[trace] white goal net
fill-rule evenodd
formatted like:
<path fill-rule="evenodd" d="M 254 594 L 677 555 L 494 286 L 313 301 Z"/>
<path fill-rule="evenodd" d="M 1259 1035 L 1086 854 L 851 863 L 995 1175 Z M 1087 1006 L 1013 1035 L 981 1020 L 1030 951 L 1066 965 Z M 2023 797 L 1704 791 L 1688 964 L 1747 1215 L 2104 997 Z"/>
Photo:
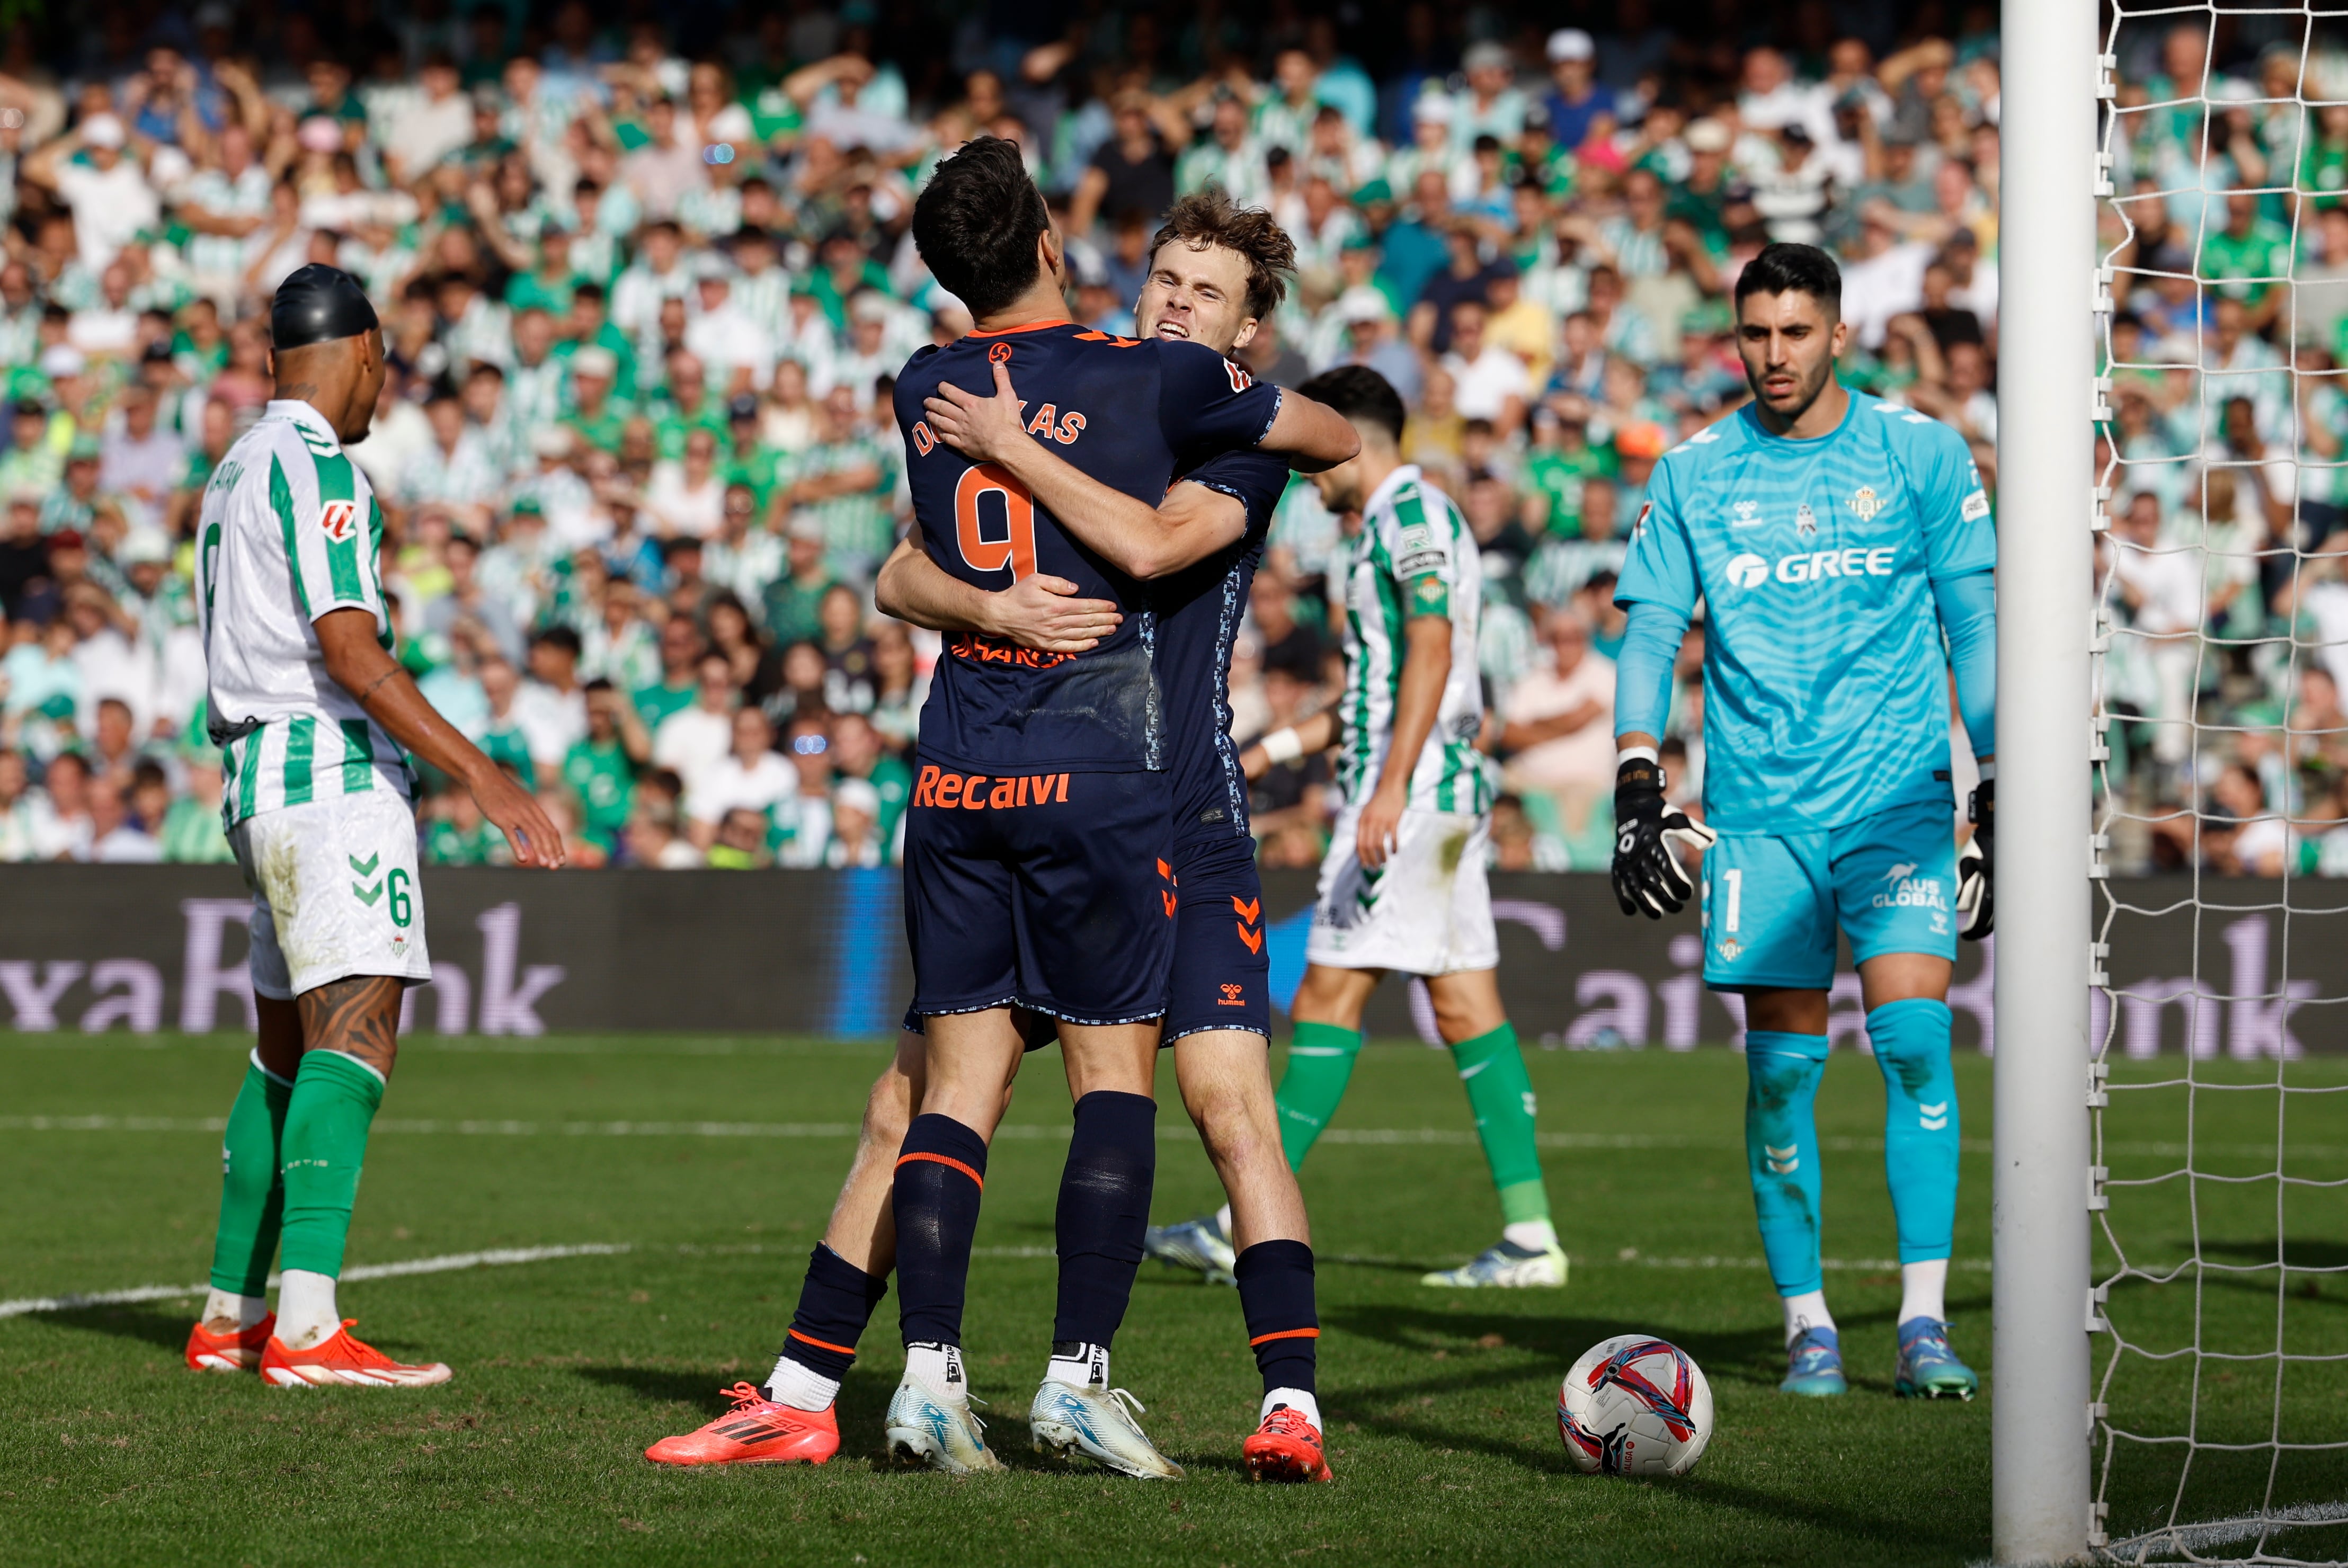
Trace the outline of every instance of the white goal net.
<path fill-rule="evenodd" d="M 2104 8 L 2096 304 L 2102 352 L 2096 390 L 2095 806 L 2091 1172 L 2094 1516 L 2090 1543 L 2119 1562 L 2336 1562 L 2348 1556 L 2348 1097 L 2343 956 L 2347 941 L 2348 800 L 2348 0 L 2332 9 L 2127 4 Z"/>

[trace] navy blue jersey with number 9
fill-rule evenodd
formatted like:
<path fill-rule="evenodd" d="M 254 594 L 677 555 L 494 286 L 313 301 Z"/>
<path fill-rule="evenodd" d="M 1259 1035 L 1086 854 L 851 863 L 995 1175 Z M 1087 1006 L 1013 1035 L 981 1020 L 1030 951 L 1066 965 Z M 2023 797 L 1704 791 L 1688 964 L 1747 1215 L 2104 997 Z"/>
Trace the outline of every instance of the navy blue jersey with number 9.
<path fill-rule="evenodd" d="M 937 438 L 923 420 L 923 401 L 946 381 L 982 397 L 994 396 L 993 366 L 1006 366 L 1031 435 L 1089 477 L 1155 507 L 1176 475 L 1225 451 L 1255 447 L 1279 411 L 1279 392 L 1200 344 L 1120 338 L 1061 322 L 967 336 L 913 355 L 898 377 L 894 399 L 916 521 L 930 556 L 953 575 L 985 590 L 1001 590 L 1037 572 L 1075 582 L 1077 596 L 1115 601 L 1125 617 L 1117 632 L 1082 655 L 1045 654 L 970 633 L 949 633 L 921 719 L 921 758 L 982 773 L 998 770 L 1109 772 L 1163 769 L 1169 763 L 1165 707 L 1153 670 L 1155 619 L 1148 590 L 1082 544 L 1005 469 L 974 463 Z"/>

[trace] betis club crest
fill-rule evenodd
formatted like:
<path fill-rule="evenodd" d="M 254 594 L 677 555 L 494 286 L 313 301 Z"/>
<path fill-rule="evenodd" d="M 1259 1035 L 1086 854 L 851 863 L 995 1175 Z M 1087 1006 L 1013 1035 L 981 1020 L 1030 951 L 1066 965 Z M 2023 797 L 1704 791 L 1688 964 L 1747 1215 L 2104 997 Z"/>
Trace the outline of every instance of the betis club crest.
<path fill-rule="evenodd" d="M 1871 487 L 1861 486 L 1853 495 L 1850 500 L 1851 509 L 1862 521 L 1870 521 L 1882 511 L 1883 500 Z"/>

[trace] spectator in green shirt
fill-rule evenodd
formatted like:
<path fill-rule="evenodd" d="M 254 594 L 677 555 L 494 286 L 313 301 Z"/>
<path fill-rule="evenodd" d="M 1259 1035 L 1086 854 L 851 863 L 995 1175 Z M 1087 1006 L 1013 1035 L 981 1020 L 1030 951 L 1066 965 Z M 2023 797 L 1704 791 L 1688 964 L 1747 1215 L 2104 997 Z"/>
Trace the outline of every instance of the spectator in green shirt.
<path fill-rule="evenodd" d="M 169 863 L 226 863 L 235 859 L 223 830 L 221 815 L 222 771 L 217 753 L 206 747 L 204 755 L 190 755 L 185 761 L 186 794 L 172 801 L 163 815 L 160 834 L 161 859 Z"/>
<path fill-rule="evenodd" d="M 705 367 L 698 357 L 680 347 L 668 354 L 666 364 L 668 378 L 666 397 L 655 416 L 654 424 L 659 458 L 678 461 L 685 456 L 688 438 L 694 431 L 705 429 L 715 437 L 719 459 L 730 457 L 731 437 L 726 407 L 708 395 Z"/>
<path fill-rule="evenodd" d="M 572 356 L 598 347 L 613 356 L 611 394 L 624 403 L 635 399 L 638 390 L 634 346 L 625 333 L 608 319 L 606 289 L 594 282 L 582 282 L 572 290 L 565 342 L 554 351 L 561 356 Z"/>
<path fill-rule="evenodd" d="M 912 780 L 910 768 L 884 748 L 879 732 L 863 714 L 850 712 L 835 715 L 830 734 L 830 757 L 840 778 L 860 779 L 870 785 L 879 801 L 873 833 L 885 857 L 892 861 L 898 824 L 908 803 Z"/>
<path fill-rule="evenodd" d="M 650 736 L 637 711 L 607 679 L 596 678 L 583 686 L 588 725 L 587 734 L 569 749 L 561 765 L 561 778 L 580 800 L 582 833 L 610 854 L 617 849 L 632 809 L 635 771 L 650 759 Z"/>
<path fill-rule="evenodd" d="M 2243 302 L 2247 311 L 2246 329 L 2262 333 L 2277 317 L 2288 292 L 2270 281 L 2290 277 L 2292 269 L 2290 232 L 2281 225 L 2260 215 L 2257 195 L 2238 191 L 2227 196 L 2228 222 L 2222 230 L 2202 240 L 2200 274 L 2205 281 L 2220 285 L 2213 292 Z"/>
<path fill-rule="evenodd" d="M 573 273 L 570 256 L 572 236 L 568 229 L 550 224 L 538 237 L 539 264 L 532 272 L 513 273 L 506 284 L 505 303 L 517 314 L 529 308 L 541 309 L 561 317 L 571 314 L 576 289 L 582 280 Z"/>
<path fill-rule="evenodd" d="M 825 594 L 840 582 L 827 566 L 827 533 L 821 519 L 808 511 L 794 513 L 786 533 L 788 571 L 767 589 L 763 596 L 764 620 L 771 645 L 785 648 L 798 642 L 818 640 L 821 634 L 819 609 Z"/>
<path fill-rule="evenodd" d="M 632 695 L 636 714 L 646 732 L 656 732 L 665 719 L 694 703 L 698 690 L 697 665 L 704 650 L 703 637 L 690 618 L 682 614 L 672 614 L 660 629 L 659 652 L 663 674 L 660 684 L 642 688 Z"/>
<path fill-rule="evenodd" d="M 1587 415 L 1570 419 L 1547 404 L 1536 408 L 1530 420 L 1533 444 L 1526 464 L 1525 481 L 1528 491 L 1547 499 L 1547 535 L 1570 540 L 1581 534 L 1583 485 L 1591 478 L 1612 476 L 1615 466 L 1611 451 L 1589 444 Z"/>
<path fill-rule="evenodd" d="M 633 406 L 614 392 L 618 358 L 607 348 L 592 346 L 579 350 L 571 356 L 567 393 L 569 409 L 562 421 L 592 447 L 617 455 L 629 419 L 635 413 Z"/>
<path fill-rule="evenodd" d="M 464 866 L 510 863 L 510 850 L 502 833 L 484 818 L 469 790 L 452 788 L 428 801 L 422 833 L 422 854 L 425 864 L 436 866 Z"/>
<path fill-rule="evenodd" d="M 487 713 L 478 733 L 469 737 L 492 762 L 510 770 L 528 784 L 536 777 L 531 757 L 516 712 L 516 698 L 520 690 L 520 677 L 513 665 L 501 656 L 482 659 L 478 675 L 487 701 Z"/>
<path fill-rule="evenodd" d="M 872 288 L 890 297 L 895 297 L 888 274 L 862 248 L 853 232 L 843 227 L 832 231 L 823 241 L 819 253 L 820 263 L 807 279 L 807 292 L 819 303 L 835 334 L 845 337 L 850 328 L 848 301 L 863 289 Z"/>
<path fill-rule="evenodd" d="M 834 387 L 819 405 L 821 435 L 818 443 L 793 458 L 787 468 L 790 481 L 781 495 L 784 506 L 808 508 L 824 524 L 831 568 L 846 575 L 870 578 L 892 545 L 894 531 L 891 505 L 895 478 L 895 457 L 878 441 L 857 428 L 854 387 L 844 385 Z"/>

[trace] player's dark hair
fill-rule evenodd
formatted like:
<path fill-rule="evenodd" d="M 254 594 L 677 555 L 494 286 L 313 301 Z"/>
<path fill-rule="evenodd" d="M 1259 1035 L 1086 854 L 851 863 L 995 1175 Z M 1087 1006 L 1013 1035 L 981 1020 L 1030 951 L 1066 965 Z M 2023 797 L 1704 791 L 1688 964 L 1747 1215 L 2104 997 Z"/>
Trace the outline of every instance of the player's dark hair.
<path fill-rule="evenodd" d="M 938 167 L 915 203 L 911 228 L 919 253 L 942 287 L 958 297 L 975 317 L 984 318 L 1004 310 L 1035 284 L 1040 269 L 1035 247 L 1051 221 L 1043 198 L 1026 171 L 1016 143 L 983 134 L 971 139 Z"/>
<path fill-rule="evenodd" d="M 1284 301 L 1290 276 L 1296 271 L 1293 241 L 1265 209 L 1241 207 L 1220 186 L 1210 185 L 1177 201 L 1150 244 L 1153 254 L 1169 242 L 1179 240 L 1195 252 L 1217 245 L 1239 254 L 1248 265 L 1246 304 L 1248 315 L 1262 321 Z"/>
<path fill-rule="evenodd" d="M 1340 366 L 1313 377 L 1295 388 L 1299 395 L 1323 404 L 1352 421 L 1378 425 L 1399 444 L 1406 418 L 1404 401 L 1385 377 L 1365 366 Z"/>
<path fill-rule="evenodd" d="M 1810 294 L 1838 316 L 1842 289 L 1840 271 L 1833 258 L 1821 248 L 1803 243 L 1777 242 L 1766 245 L 1739 275 L 1734 290 L 1736 304 L 1754 293 L 1778 294 L 1792 292 Z"/>

